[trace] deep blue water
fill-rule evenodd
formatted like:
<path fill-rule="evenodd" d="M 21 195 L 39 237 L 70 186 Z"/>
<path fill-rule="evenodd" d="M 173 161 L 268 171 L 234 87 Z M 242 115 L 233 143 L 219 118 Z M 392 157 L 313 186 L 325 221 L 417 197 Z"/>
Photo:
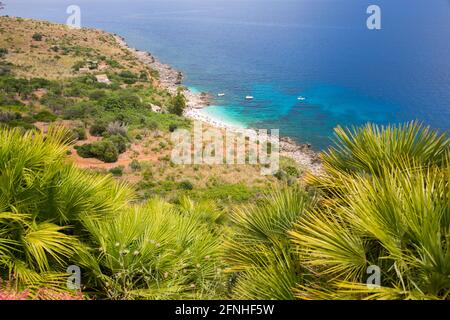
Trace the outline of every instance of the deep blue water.
<path fill-rule="evenodd" d="M 210 113 L 247 126 L 261 128 L 279 128 L 282 135 L 292 136 L 301 142 L 311 142 L 317 149 L 327 147 L 334 125 L 356 125 L 371 121 L 379 123 L 400 122 L 417 119 L 442 130 L 450 129 L 450 0 L 444 0 L 190 0 L 44 0 L 40 1 L 20 0 L 6 1 L 7 7 L 6 14 L 66 22 L 66 6 L 75 3 L 81 6 L 83 26 L 96 27 L 123 35 L 132 46 L 152 52 L 163 61 L 171 64 L 186 73 L 186 85 L 214 94 L 225 92 L 226 96 L 215 101 L 215 106 L 206 110 Z M 378 4 L 382 10 L 382 31 L 369 31 L 366 26 L 368 4 Z M 245 95 L 255 96 L 254 101 L 245 102 Z M 305 101 L 296 100 L 299 95 L 306 97 Z"/>

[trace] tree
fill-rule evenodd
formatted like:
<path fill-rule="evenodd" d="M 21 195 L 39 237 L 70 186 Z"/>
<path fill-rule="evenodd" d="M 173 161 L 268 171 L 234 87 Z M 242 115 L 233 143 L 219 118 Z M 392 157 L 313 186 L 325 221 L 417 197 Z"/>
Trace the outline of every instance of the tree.
<path fill-rule="evenodd" d="M 169 112 L 180 116 L 182 115 L 184 110 L 186 106 L 186 100 L 183 94 L 179 92 L 178 92 L 176 96 L 172 98 L 169 108 Z"/>

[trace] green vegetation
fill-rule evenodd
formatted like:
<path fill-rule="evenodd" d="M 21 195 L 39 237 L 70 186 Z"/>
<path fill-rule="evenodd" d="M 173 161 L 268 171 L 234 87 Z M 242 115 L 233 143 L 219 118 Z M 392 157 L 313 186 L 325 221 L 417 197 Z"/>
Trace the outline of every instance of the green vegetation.
<path fill-rule="evenodd" d="M 0 297 L 35 299 L 85 298 L 94 299 L 450 299 L 450 141 L 448 136 L 416 123 L 383 127 L 370 124 L 360 128 L 336 128 L 335 144 L 322 154 L 323 172 L 314 176 L 291 159 L 282 157 L 276 177 L 260 177 L 258 166 L 177 166 L 171 162 L 170 132 L 190 126 L 190 121 L 182 117 L 186 102 L 180 91 L 175 97 L 156 85 L 157 72 L 142 65 L 108 35 L 94 30 L 69 30 L 54 25 L 0 16 L 5 33 L 17 35 L 27 45 L 0 39 Z M 68 292 L 66 269 L 71 264 L 82 268 L 82 292 Z M 381 286 L 367 287 L 368 269 L 376 265 L 380 271 Z M 101 65 L 111 84 L 99 83 L 95 77 Z M 81 158 L 96 158 L 102 161 L 88 161 L 75 156 L 73 147 Z M 152 104 L 161 107 L 162 113 L 152 112 Z M 51 69 L 42 61 L 51 61 Z M 100 163 L 91 169 L 91 162 Z M 14 61 L 25 61 L 20 66 Z"/>
<path fill-rule="evenodd" d="M 414 123 L 401 126 L 378 127 L 371 125 L 362 128 L 350 130 L 336 129 L 336 146 L 323 155 L 325 174 L 318 176 L 310 175 L 307 181 L 316 195 L 313 199 L 303 191 L 295 191 L 291 188 L 271 192 L 268 200 L 259 205 L 250 205 L 236 211 L 232 217 L 237 231 L 226 245 L 229 271 L 238 273 L 234 294 L 237 298 L 258 299 L 448 299 L 450 285 L 448 264 L 450 260 L 448 243 L 450 220 L 449 196 L 450 142 L 446 136 Z M 381 283 L 379 287 L 367 287 L 368 266 L 379 266 L 381 273 Z"/>
<path fill-rule="evenodd" d="M 123 175 L 124 167 L 122 166 L 117 166 L 119 167 L 115 167 L 109 170 L 109 174 L 110 173 L 115 176 L 121 176 Z"/>
<path fill-rule="evenodd" d="M 178 92 L 176 96 L 171 99 L 169 107 L 169 112 L 179 116 L 182 116 L 183 112 L 186 107 L 186 100 L 182 93 Z"/>
<path fill-rule="evenodd" d="M 32 37 L 33 40 L 38 41 L 42 41 L 43 35 L 40 33 L 34 33 Z"/>
<path fill-rule="evenodd" d="M 450 287 L 448 263 L 450 258 L 448 245 L 450 218 L 449 200 L 450 142 L 448 138 L 415 123 L 402 126 L 382 128 L 370 125 L 350 131 L 336 129 L 337 144 L 323 155 L 325 173 L 318 176 L 308 175 L 306 188 L 299 185 L 272 188 L 255 202 L 247 203 L 252 192 L 242 187 L 211 182 L 209 190 L 193 190 L 192 181 L 184 180 L 177 186 L 198 199 L 194 201 L 181 195 L 175 205 L 156 198 L 136 204 L 136 196 L 130 188 L 113 180 L 109 176 L 95 175 L 77 169 L 65 161 L 69 131 L 50 128 L 48 135 L 28 132 L 24 134 L 16 128 L 0 130 L 1 195 L 0 210 L 0 277 L 13 279 L 17 290 L 28 288 L 35 292 L 44 285 L 63 292 L 64 266 L 75 263 L 83 267 L 86 286 L 83 292 L 90 297 L 116 299 L 230 298 L 255 299 L 447 299 Z M 381 271 L 381 286 L 367 288 L 367 267 L 377 265 Z M 232 207 L 220 205 L 222 195 L 233 194 L 244 204 Z M 124 167 L 109 170 L 113 175 L 123 175 Z M 364 138 L 364 147 L 354 147 Z M 363 154 L 373 154 L 378 150 L 377 157 L 368 157 Z"/>
<path fill-rule="evenodd" d="M 135 198 L 132 191 L 124 184 L 118 183 L 108 176 L 93 175 L 80 170 L 65 162 L 67 131 L 51 129 L 48 135 L 30 132 L 23 134 L 18 129 L 0 130 L 0 171 L 1 179 L 0 224 L 0 277 L 13 282 L 15 290 L 20 291 L 26 288 L 31 291 L 31 298 L 35 297 L 43 287 L 60 292 L 67 291 L 65 269 L 70 263 L 82 266 L 85 273 L 86 293 L 93 297 L 117 299 L 148 298 L 207 298 L 220 297 L 225 283 L 218 251 L 222 235 L 220 225 L 208 224 L 204 221 L 215 221 L 216 209 L 204 205 L 198 210 L 195 204 L 187 200 L 177 207 L 156 199 L 136 207 L 130 204 Z"/>
<path fill-rule="evenodd" d="M 86 144 L 79 146 L 74 147 L 77 151 L 78 155 L 84 158 L 96 158 L 107 163 L 113 163 L 117 161 L 119 156 L 119 152 L 116 146 L 112 141 L 108 140 L 104 140 L 102 141 L 98 141 L 90 144 Z"/>
<path fill-rule="evenodd" d="M 37 132 L 33 133 L 29 132 L 23 133 L 17 129 L 9 130 L 0 130 L 0 173 L 1 178 L 0 215 L 0 278 L 13 280 L 17 289 L 25 287 L 33 291 L 43 286 L 61 290 L 65 287 L 65 272 L 68 263 L 74 262 L 82 247 L 79 236 L 82 231 L 79 227 L 83 216 L 88 215 L 93 217 L 113 214 L 122 208 L 132 193 L 128 188 L 115 182 L 109 177 L 94 176 L 83 172 L 65 162 L 67 131 L 51 130 L 47 136 Z"/>

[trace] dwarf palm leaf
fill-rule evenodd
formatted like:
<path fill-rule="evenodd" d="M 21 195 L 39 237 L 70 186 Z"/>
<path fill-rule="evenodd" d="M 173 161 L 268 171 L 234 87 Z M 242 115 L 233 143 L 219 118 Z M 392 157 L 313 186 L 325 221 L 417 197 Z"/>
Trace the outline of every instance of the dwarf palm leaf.
<path fill-rule="evenodd" d="M 355 173 L 362 172 L 381 174 L 383 169 L 387 163 L 407 165 L 417 164 L 426 166 L 431 164 L 440 165 L 444 162 L 445 158 L 450 146 L 450 140 L 445 133 L 440 133 L 415 122 L 395 126 L 391 125 L 385 127 L 369 124 L 363 127 L 346 130 L 340 127 L 335 129 L 335 146 L 326 151 L 322 157 L 325 166 L 340 170 L 342 172 L 351 172 Z"/>
<path fill-rule="evenodd" d="M 295 254 L 291 249 L 288 232 L 303 215 L 306 210 L 314 206 L 314 200 L 306 193 L 299 188 L 286 188 L 272 190 L 260 204 L 246 206 L 236 209 L 231 216 L 235 231 L 225 244 L 225 257 L 229 266 L 227 271 L 237 273 L 236 283 L 233 289 L 234 297 L 246 299 L 293 299 L 292 289 L 301 278 L 302 270 Z"/>
<path fill-rule="evenodd" d="M 323 208 L 315 214 L 309 214 L 306 219 L 299 221 L 297 230 L 291 233 L 301 253 L 305 265 L 310 267 L 333 287 L 332 293 L 324 296 L 333 297 L 364 296 L 368 298 L 393 297 L 410 298 L 448 298 L 450 290 L 450 205 L 449 166 L 447 162 L 443 168 L 433 167 L 426 169 L 412 169 L 396 170 L 392 168 L 385 168 L 379 177 L 355 176 L 352 180 L 348 179 L 341 181 L 347 191 L 346 195 L 342 195 L 340 204 L 329 213 Z M 370 291 L 363 284 L 366 280 L 366 268 L 370 265 L 378 265 L 381 269 L 382 288 Z M 311 285 L 312 291 L 307 286 L 303 286 L 299 296 L 316 295 L 324 292 Z M 404 168 L 408 168 L 408 164 L 398 163 Z"/>
<path fill-rule="evenodd" d="M 218 253 L 220 242 L 220 237 L 214 233 L 194 215 L 168 204 L 161 200 L 152 200 L 144 206 L 137 206 L 129 208 L 112 217 L 107 217 L 100 219 L 90 216 L 83 217 L 84 226 L 90 232 L 92 244 L 98 251 L 92 252 L 84 257 L 85 265 L 93 272 L 92 276 L 99 280 L 99 288 L 105 291 L 108 297 L 114 299 L 125 299 L 146 298 L 150 299 L 187 298 L 197 297 L 210 298 L 215 295 L 216 286 L 220 283 L 220 263 Z"/>
<path fill-rule="evenodd" d="M 95 176 L 79 170 L 67 162 L 66 154 L 69 141 L 67 131 L 61 128 L 50 128 L 46 135 L 39 132 L 22 132 L 18 129 L 0 130 L 0 276 L 14 279 L 18 286 L 36 287 L 41 284 L 62 285 L 61 279 L 70 261 L 81 248 L 78 239 L 73 236 L 74 230 L 69 226 L 76 225 L 83 215 L 107 215 L 117 212 L 127 205 L 131 192 L 126 186 L 115 183 L 111 177 Z M 79 227 L 77 233 L 81 233 Z"/>
<path fill-rule="evenodd" d="M 344 129 L 338 126 L 335 130 L 335 145 L 322 154 L 324 173 L 318 176 L 308 175 L 307 180 L 310 184 L 319 187 L 327 197 L 330 204 L 334 204 L 335 196 L 346 192 L 340 182 L 347 178 L 351 180 L 355 174 L 364 175 L 373 175 L 378 176 L 383 175 L 387 168 L 394 170 L 400 170 L 414 166 L 419 167 L 427 167 L 431 165 L 443 166 L 450 149 L 450 140 L 446 134 L 431 129 L 416 122 L 411 122 L 403 125 L 380 126 L 369 124 L 360 128 Z"/>

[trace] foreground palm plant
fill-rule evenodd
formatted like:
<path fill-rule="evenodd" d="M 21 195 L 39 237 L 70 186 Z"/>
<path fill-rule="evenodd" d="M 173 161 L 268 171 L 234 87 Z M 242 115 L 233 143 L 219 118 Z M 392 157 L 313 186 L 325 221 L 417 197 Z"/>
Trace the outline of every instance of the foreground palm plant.
<path fill-rule="evenodd" d="M 128 188 L 115 183 L 110 177 L 96 177 L 81 171 L 66 163 L 66 155 L 68 148 L 67 133 L 64 129 L 51 128 L 47 135 L 37 132 L 23 132 L 17 129 L 0 130 L 0 278 L 13 282 L 16 286 L 34 289 L 44 286 L 52 288 L 64 288 L 67 277 L 65 271 L 71 260 L 80 249 L 80 241 L 74 234 L 80 233 L 79 228 L 74 228 L 84 215 L 100 215 L 111 214 L 120 210 L 126 203 L 126 199 L 130 197 Z"/>
<path fill-rule="evenodd" d="M 351 181 L 345 181 L 348 194 L 342 198 L 341 204 L 331 209 L 322 209 L 311 213 L 299 222 L 297 230 L 291 234 L 299 249 L 303 262 L 316 276 L 318 281 L 309 288 L 306 284 L 301 286 L 298 295 L 303 298 L 395 298 L 399 299 L 419 298 L 427 299 L 450 298 L 450 192 L 449 181 L 450 165 L 445 168 L 431 168 L 425 171 L 409 169 L 387 173 L 378 178 L 356 177 Z M 367 270 L 370 265 L 377 265 L 381 271 L 381 286 L 377 288 L 367 287 L 366 282 L 368 277 Z M 326 288 L 331 286 L 331 292 L 318 290 L 317 286 Z"/>
<path fill-rule="evenodd" d="M 337 200 L 335 195 L 341 195 L 346 192 L 341 183 L 345 178 L 350 180 L 356 175 L 362 175 L 379 176 L 385 174 L 387 168 L 391 170 L 400 170 L 413 167 L 427 167 L 431 165 L 440 166 L 444 164 L 450 148 L 450 140 L 446 134 L 431 129 L 416 122 L 412 122 L 402 125 L 377 126 L 370 123 L 361 128 L 345 129 L 339 127 L 335 129 L 335 145 L 321 155 L 324 174 L 307 176 L 308 183 L 317 187 L 323 192 L 323 196 L 328 198 L 330 206 Z"/>
<path fill-rule="evenodd" d="M 172 299 L 176 298 L 193 299 L 206 299 L 217 298 L 224 285 L 221 263 L 218 255 L 221 242 L 221 233 L 212 231 L 201 219 L 208 213 L 199 214 L 202 210 L 194 209 L 195 205 L 190 202 L 191 210 L 185 210 L 186 205 L 180 209 L 161 200 L 155 199 L 144 205 L 132 207 L 115 216 L 102 219 L 88 216 L 84 218 L 84 225 L 91 235 L 92 247 L 91 253 L 83 258 L 92 276 L 91 284 L 98 282 L 92 287 L 100 289 L 100 295 L 104 294 L 111 299 Z"/>
<path fill-rule="evenodd" d="M 450 291 L 450 188 L 449 141 L 446 137 L 414 123 L 402 126 L 382 128 L 369 125 L 350 134 L 338 128 L 337 133 L 339 144 L 324 156 L 324 175 L 317 177 L 310 177 L 310 181 L 324 191 L 325 199 L 317 210 L 311 211 L 297 223 L 296 230 L 290 233 L 299 252 L 299 257 L 314 279 L 298 284 L 296 293 L 299 298 L 316 299 L 335 299 L 354 298 L 377 299 L 449 299 Z M 381 272 L 381 282 L 379 286 L 367 285 L 369 266 L 378 266 Z"/>
<path fill-rule="evenodd" d="M 297 221 L 302 218 L 306 211 L 314 206 L 314 200 L 304 191 L 296 187 L 286 188 L 276 189 L 269 193 L 262 202 L 256 205 L 245 206 L 234 211 L 231 218 L 235 228 L 235 232 L 225 244 L 225 256 L 229 267 L 226 271 L 236 273 L 236 278 L 232 290 L 233 297 L 239 299 L 283 299 L 287 300 L 294 299 L 293 287 L 302 279 L 303 271 L 291 244 L 288 233 Z"/>

